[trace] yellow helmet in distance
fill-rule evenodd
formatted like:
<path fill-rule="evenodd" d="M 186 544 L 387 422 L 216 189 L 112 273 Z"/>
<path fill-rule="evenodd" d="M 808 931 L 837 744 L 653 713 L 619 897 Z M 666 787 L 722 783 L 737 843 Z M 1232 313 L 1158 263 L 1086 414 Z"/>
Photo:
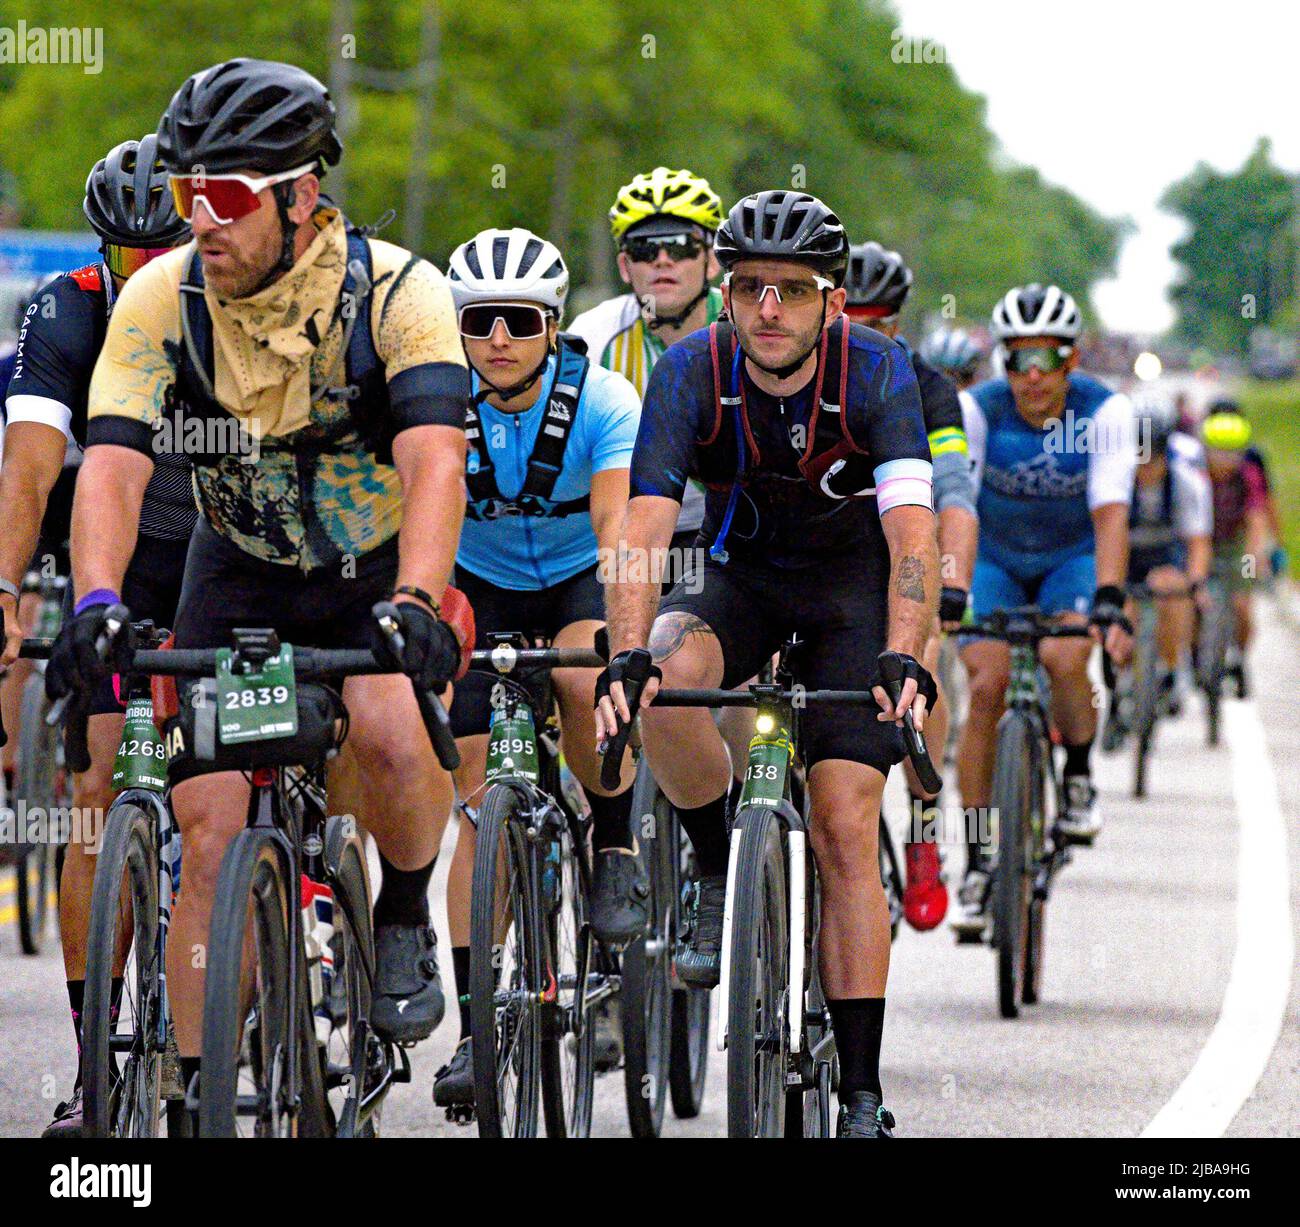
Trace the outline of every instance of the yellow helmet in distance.
<path fill-rule="evenodd" d="M 1251 438 L 1251 428 L 1249 423 L 1241 414 L 1233 412 L 1215 412 L 1208 415 L 1202 423 L 1201 434 L 1205 446 L 1210 449 L 1228 452 L 1240 452 L 1245 450 Z"/>
<path fill-rule="evenodd" d="M 631 227 L 651 217 L 660 216 L 675 217 L 698 225 L 711 232 L 716 231 L 722 220 L 722 202 L 705 179 L 685 169 L 673 170 L 660 166 L 646 174 L 639 174 L 619 190 L 615 203 L 609 212 L 611 231 L 616 242 L 621 240 Z"/>

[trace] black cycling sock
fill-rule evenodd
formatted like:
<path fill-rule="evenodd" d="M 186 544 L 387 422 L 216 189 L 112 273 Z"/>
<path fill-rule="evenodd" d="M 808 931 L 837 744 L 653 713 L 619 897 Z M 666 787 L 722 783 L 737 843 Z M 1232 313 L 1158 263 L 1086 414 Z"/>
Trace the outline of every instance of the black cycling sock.
<path fill-rule="evenodd" d="M 460 1026 L 459 1040 L 469 1036 L 471 1030 L 469 988 L 470 948 L 466 946 L 452 946 L 451 954 L 454 978 L 458 999 Z"/>
<path fill-rule="evenodd" d="M 726 825 L 727 792 L 723 792 L 717 799 L 697 808 L 677 810 L 679 819 L 693 846 L 698 870 L 702 876 L 726 875 L 729 849 Z"/>
<path fill-rule="evenodd" d="M 427 925 L 430 921 L 428 901 L 428 888 L 437 861 L 437 855 L 423 868 L 412 870 L 397 869 L 379 852 L 379 858 L 382 869 L 382 881 L 379 893 L 374 905 L 374 924 L 376 928 L 386 925 Z"/>
<path fill-rule="evenodd" d="M 66 985 L 77 1049 L 77 1068 L 75 1085 L 80 1085 L 82 1077 L 82 1016 L 84 1004 L 85 980 L 67 980 Z"/>
<path fill-rule="evenodd" d="M 1065 744 L 1065 758 L 1064 775 L 1069 776 L 1081 775 L 1086 776 L 1090 775 L 1090 756 L 1094 740 L 1090 738 L 1087 742 L 1076 745 Z"/>
<path fill-rule="evenodd" d="M 630 826 L 632 789 L 630 785 L 625 791 L 616 796 L 603 796 L 590 791 L 586 795 L 590 806 L 593 824 L 592 841 L 593 850 L 597 852 L 612 848 L 629 849 L 633 847 Z"/>
<path fill-rule="evenodd" d="M 843 1104 L 851 1092 L 866 1091 L 882 1096 L 879 1074 L 879 1062 L 885 1010 L 885 997 L 827 1001 L 840 1063 L 839 1099 Z"/>

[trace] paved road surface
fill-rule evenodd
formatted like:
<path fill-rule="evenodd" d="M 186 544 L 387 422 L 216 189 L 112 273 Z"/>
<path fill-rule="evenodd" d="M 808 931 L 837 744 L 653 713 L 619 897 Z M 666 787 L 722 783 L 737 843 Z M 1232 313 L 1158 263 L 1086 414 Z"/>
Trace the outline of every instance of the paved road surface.
<path fill-rule="evenodd" d="M 1178 723 L 1162 725 L 1149 799 L 1139 805 L 1127 797 L 1128 758 L 1100 761 L 1107 827 L 1096 848 L 1079 853 L 1052 897 L 1043 1003 L 1015 1021 L 1001 1021 L 996 1012 L 993 957 L 988 949 L 955 946 L 946 930 L 921 935 L 904 929 L 894 950 L 883 1065 L 887 1100 L 899 1120 L 899 1136 L 1136 1135 L 1147 1129 L 1196 1067 L 1182 1099 L 1184 1130 L 1244 1136 L 1300 1136 L 1300 1005 L 1287 950 L 1300 893 L 1300 636 L 1269 612 L 1253 661 L 1257 700 L 1231 706 L 1232 746 L 1206 749 L 1199 703 Z M 35 960 L 19 957 L 12 920 L 0 924 L 0 1136 L 39 1133 L 72 1074 L 72 1053 L 60 958 L 53 948 Z M 390 1096 L 383 1123 L 388 1134 L 474 1135 L 443 1120 L 430 1103 L 431 1078 L 455 1042 L 451 1014 L 438 1033 L 414 1053 L 414 1082 Z M 720 1136 L 726 1127 L 720 1058 L 714 1054 L 705 1113 L 696 1121 L 668 1121 L 672 1134 Z M 597 1133 L 626 1135 L 621 1073 L 598 1081 Z M 1283 820 L 1271 825 L 1259 808 L 1259 781 L 1271 774 Z M 1236 1094 L 1222 1089 L 1255 1050 L 1263 1074 Z M 453 831 L 434 883 L 435 915 L 443 927 L 442 890 Z M 12 878 L 0 879 L 0 920 L 12 906 Z M 1259 721 L 1266 732 L 1263 751 L 1244 759 Z M 1280 827 L 1289 843 L 1289 861 L 1266 841 Z M 1239 924 L 1247 937 L 1230 993 Z M 1217 1126 L 1201 1108 L 1226 1097 Z M 1247 891 L 1239 890 L 1238 865 L 1244 847 Z M 1280 1020 L 1265 1007 L 1276 998 L 1286 1016 Z M 955 876 L 961 854 L 953 847 L 949 858 Z M 1248 813 L 1238 816 L 1243 787 Z"/>

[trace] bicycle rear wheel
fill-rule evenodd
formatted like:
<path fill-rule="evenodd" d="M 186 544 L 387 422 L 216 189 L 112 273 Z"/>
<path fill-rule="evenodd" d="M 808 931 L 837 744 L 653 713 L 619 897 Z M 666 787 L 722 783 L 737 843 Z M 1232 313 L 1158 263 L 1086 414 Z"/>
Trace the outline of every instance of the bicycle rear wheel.
<path fill-rule="evenodd" d="M 1227 594 L 1216 586 L 1212 591 L 1211 607 L 1203 620 L 1198 648 L 1200 683 L 1206 698 L 1207 742 L 1210 747 L 1219 746 L 1221 731 L 1221 704 L 1227 650 L 1232 628 L 1231 608 Z"/>
<path fill-rule="evenodd" d="M 708 1068 L 710 1008 L 710 990 L 691 987 L 674 987 L 671 999 L 671 1036 L 668 1072 L 670 1093 L 674 1114 L 680 1119 L 694 1119 L 702 1111 Z M 692 889 L 697 876 L 693 849 L 673 812 L 670 833 L 665 846 L 665 861 L 669 874 L 669 892 L 674 909 L 670 949 L 675 949 L 681 927 L 680 918 L 686 892 Z"/>
<path fill-rule="evenodd" d="M 640 853 L 649 884 L 650 932 L 627 947 L 622 956 L 621 1009 L 624 1055 L 624 1083 L 630 1130 L 634 1137 L 658 1137 L 661 1128 L 667 1099 L 672 1033 L 672 1008 L 673 998 L 671 958 L 676 904 L 670 856 L 677 854 L 678 832 L 671 805 L 655 784 L 644 758 L 637 777 L 632 805 L 632 822 L 638 831 Z"/>
<path fill-rule="evenodd" d="M 904 882 L 892 836 L 882 810 L 879 821 L 878 850 L 881 878 L 889 911 L 891 942 L 896 940 L 903 914 Z"/>
<path fill-rule="evenodd" d="M 162 1004 L 162 975 L 158 907 L 159 872 L 150 813 L 132 803 L 121 803 L 110 808 L 96 865 L 87 938 L 85 990 L 82 1024 L 83 1134 L 88 1137 L 157 1137 L 159 1123 L 162 1046 L 159 1042 Z M 119 967 L 124 983 L 116 1002 L 111 988 Z"/>
<path fill-rule="evenodd" d="M 1034 870 L 1032 812 L 1033 730 L 1028 720 L 1016 712 L 1008 712 L 999 726 L 991 803 L 999 818 L 998 860 L 992 889 L 993 939 L 997 954 L 997 980 L 1000 1014 L 1006 1018 L 1017 1018 L 1025 959 Z"/>
<path fill-rule="evenodd" d="M 386 1068 L 383 1045 L 369 1027 L 375 959 L 370 891 L 364 845 L 343 816 L 329 818 L 325 833 L 325 856 L 334 898 L 333 977 L 328 1002 L 328 1032 L 323 1051 L 325 1091 L 338 1126 L 338 1136 L 378 1137 L 378 1107 L 367 1113 L 365 1100 Z"/>
<path fill-rule="evenodd" d="M 297 1009 L 290 1013 L 290 907 L 296 907 L 299 893 L 288 880 L 280 835 L 263 829 L 243 829 L 229 845 L 221 865 L 211 923 L 206 978 L 198 1123 L 200 1137 L 272 1137 L 327 1136 L 331 1131 L 306 981 L 304 950 L 298 953 Z M 247 995 L 240 975 L 250 927 L 253 956 Z"/>
<path fill-rule="evenodd" d="M 1158 658 L 1154 609 L 1146 608 L 1140 612 L 1140 627 L 1133 669 L 1134 715 L 1134 762 L 1133 795 L 1140 799 L 1146 795 L 1147 772 L 1160 699 L 1160 682 L 1157 664 Z"/>
<path fill-rule="evenodd" d="M 727 1013 L 728 1135 L 732 1137 L 782 1137 L 786 1104 L 785 1081 L 789 1040 L 786 1013 L 788 994 L 793 991 L 802 993 L 802 985 L 792 986 L 789 980 L 788 887 L 780 821 L 770 808 L 747 805 L 738 816 L 736 825 L 741 829 L 732 910 Z"/>
<path fill-rule="evenodd" d="M 522 829 L 527 821 L 522 794 L 509 784 L 492 785 L 479 811 L 472 891 L 470 939 L 470 1006 L 476 1117 L 480 1137 L 536 1137 L 540 1089 L 540 1000 L 544 982 L 540 961 L 540 923 L 532 886 L 531 849 Z"/>
<path fill-rule="evenodd" d="M 587 910 L 588 900 L 571 828 L 567 823 L 559 838 L 559 889 L 553 893 L 546 889 L 549 883 L 544 877 L 542 898 L 548 987 L 541 1004 L 541 1030 L 540 1065 L 544 1115 L 547 1137 L 586 1137 L 590 1134 L 594 1089 L 594 1013 L 588 995 L 595 953 Z"/>

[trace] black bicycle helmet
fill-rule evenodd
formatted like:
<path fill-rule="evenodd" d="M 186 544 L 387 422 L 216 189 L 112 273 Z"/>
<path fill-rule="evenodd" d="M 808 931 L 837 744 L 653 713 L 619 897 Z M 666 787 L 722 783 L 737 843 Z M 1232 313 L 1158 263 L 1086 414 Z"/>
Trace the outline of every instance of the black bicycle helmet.
<path fill-rule="evenodd" d="M 905 302 L 913 282 L 913 274 L 899 253 L 885 249 L 876 241 L 850 246 L 845 283 L 848 305 L 887 309 L 887 315 L 896 315 Z"/>
<path fill-rule="evenodd" d="M 166 171 L 158 155 L 156 135 L 151 133 L 138 142 L 133 140 L 120 143 L 93 167 L 86 181 L 83 211 L 90 225 L 105 242 L 126 246 L 147 247 L 169 247 L 188 235 L 189 227 L 176 211 Z"/>
<path fill-rule="evenodd" d="M 238 57 L 192 75 L 178 90 L 161 118 L 158 133 L 159 151 L 170 172 L 181 174 L 192 173 L 199 167 L 213 175 L 248 168 L 271 173 L 287 171 L 315 162 L 319 173 L 340 159 L 342 148 L 336 129 L 336 111 L 326 87 L 309 73 L 291 64 Z"/>
<path fill-rule="evenodd" d="M 752 194 L 735 203 L 716 234 L 714 252 L 721 266 L 728 271 L 741 259 L 775 259 L 796 261 L 809 266 L 831 279 L 837 287 L 843 283 L 848 256 L 848 242 L 841 221 L 824 203 L 810 194 L 776 188 Z"/>

